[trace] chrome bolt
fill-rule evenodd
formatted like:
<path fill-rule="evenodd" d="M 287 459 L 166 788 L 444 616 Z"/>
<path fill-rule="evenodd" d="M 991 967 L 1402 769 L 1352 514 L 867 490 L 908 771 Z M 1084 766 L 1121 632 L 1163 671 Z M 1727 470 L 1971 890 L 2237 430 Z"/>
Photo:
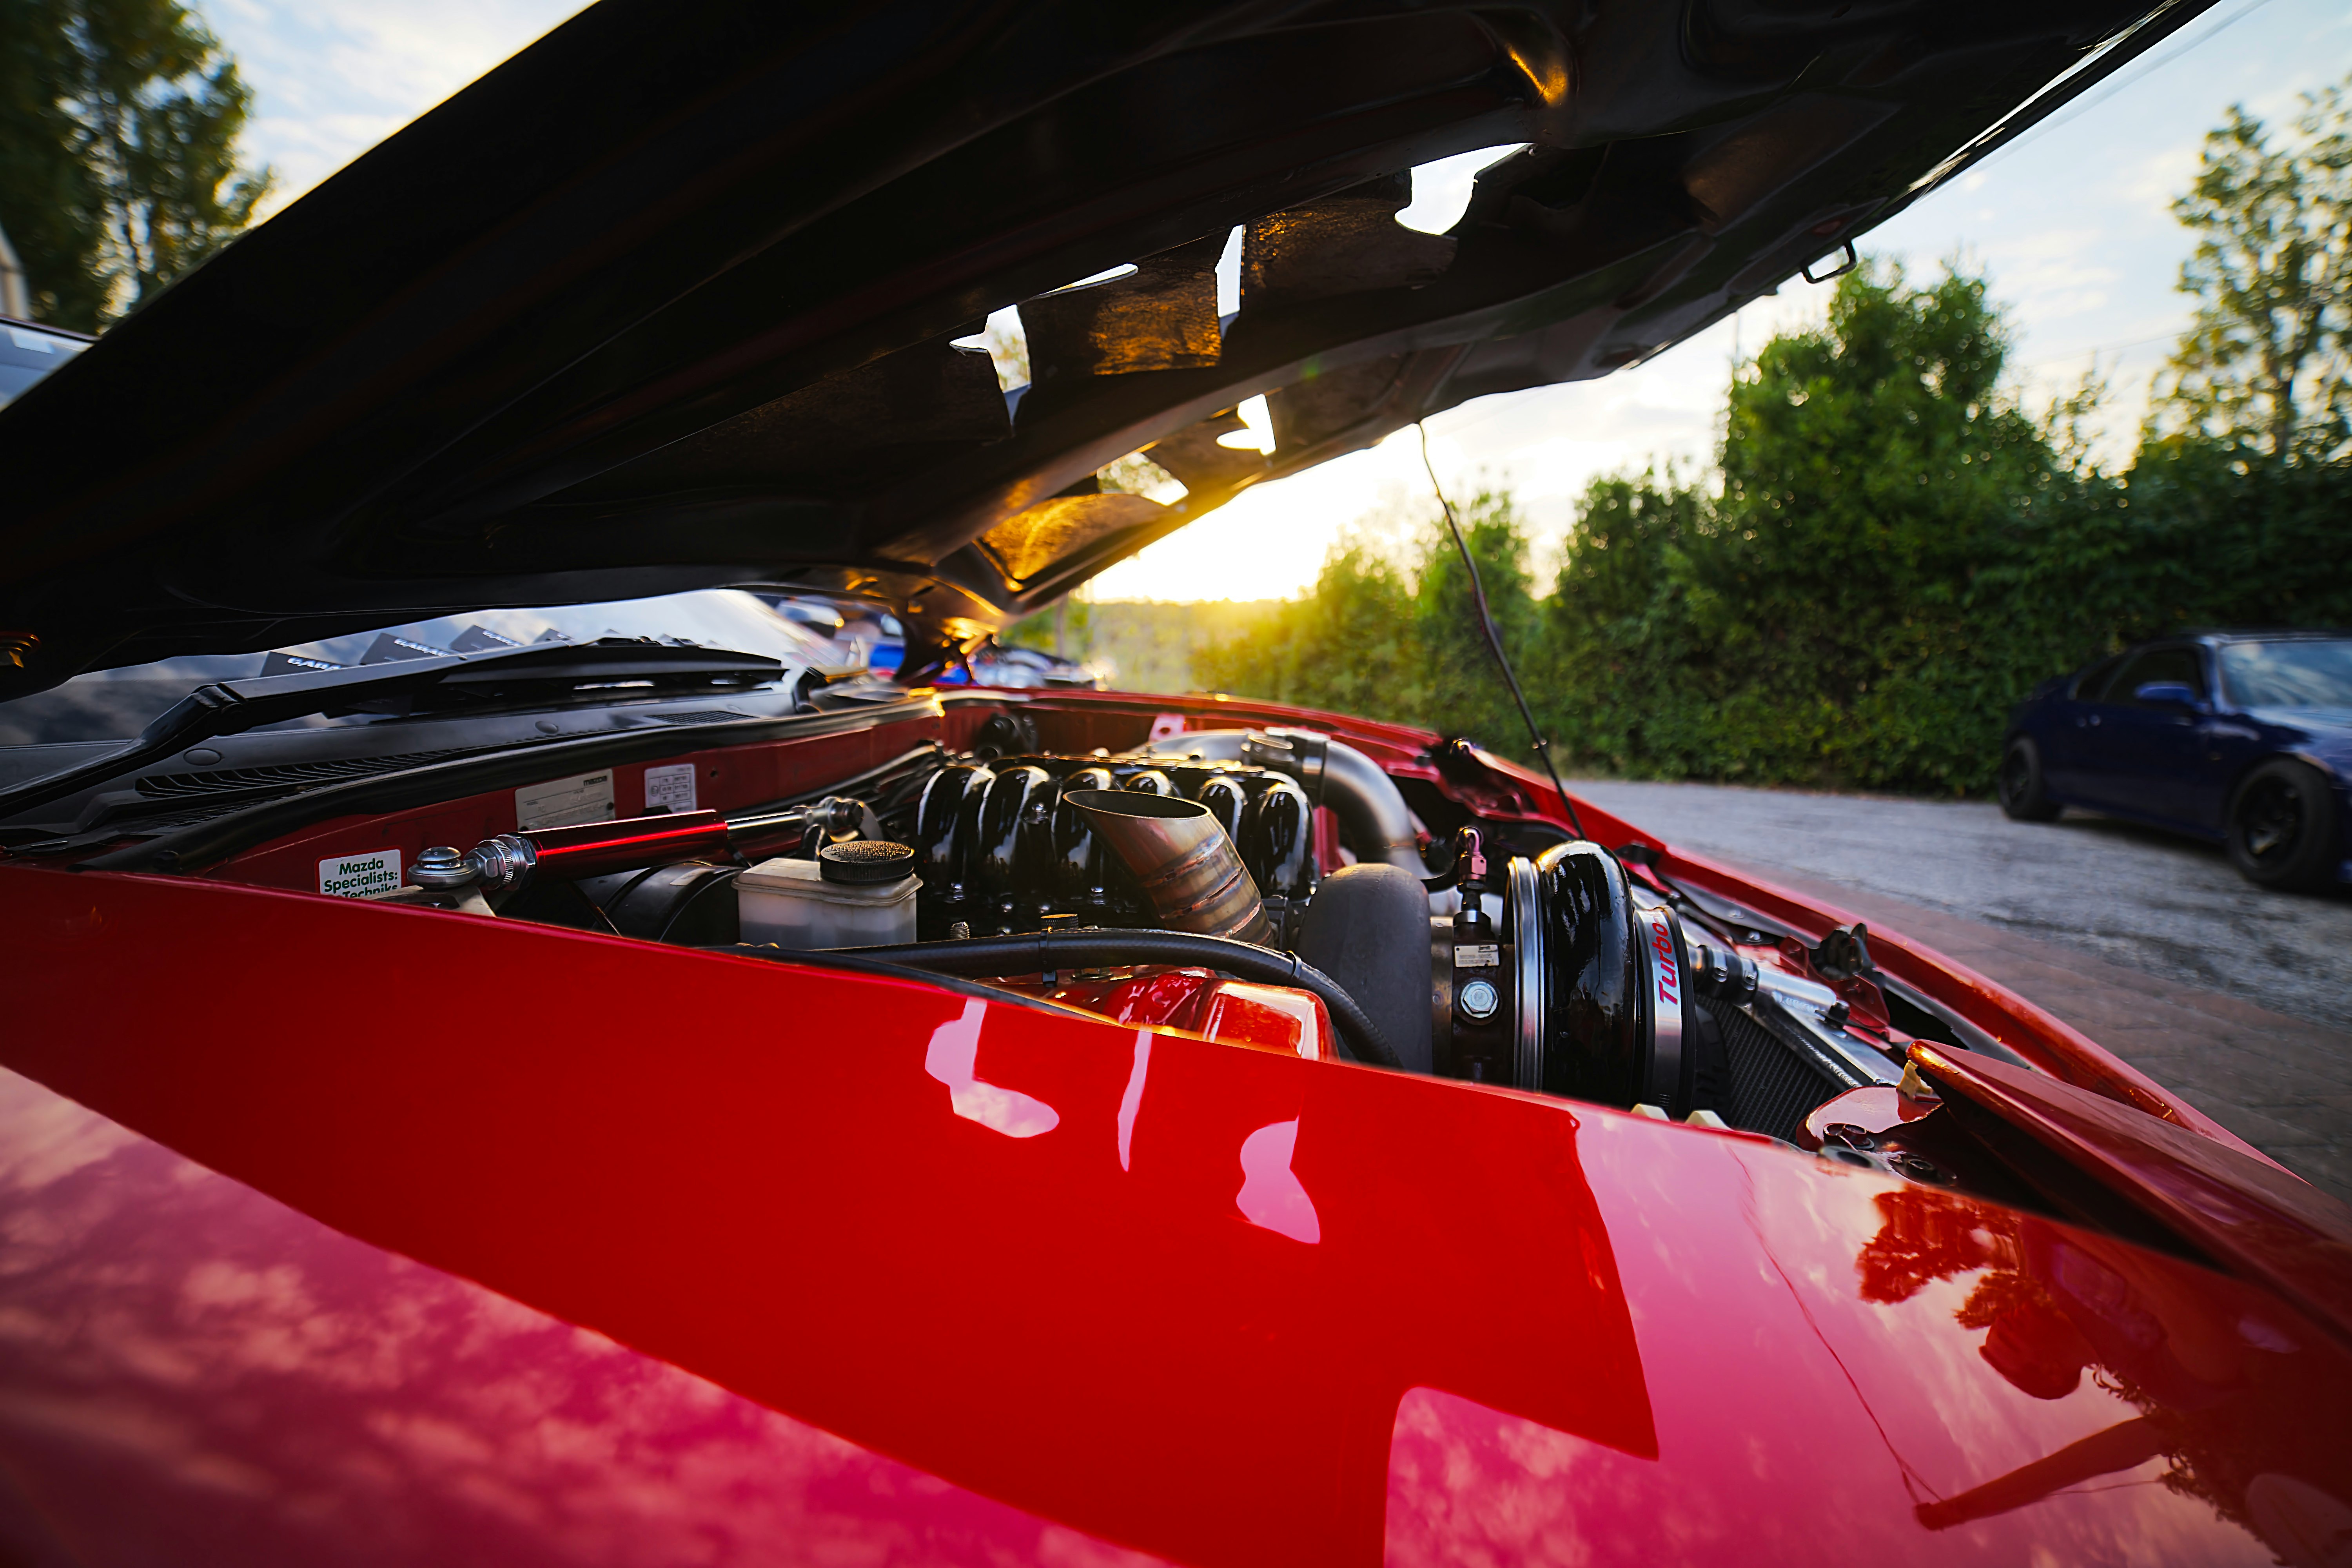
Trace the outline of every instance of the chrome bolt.
<path fill-rule="evenodd" d="M 1461 988 L 1457 995 L 1457 1005 L 1465 1016 L 1475 1021 L 1483 1021 L 1493 1016 L 1499 1006 L 1499 992 L 1490 981 L 1480 979 L 1471 981 Z"/>
<path fill-rule="evenodd" d="M 418 886 L 429 889 L 453 889 L 471 884 L 477 878 L 479 870 L 468 856 L 451 846 L 434 846 L 422 850 L 410 868 L 409 879 Z"/>

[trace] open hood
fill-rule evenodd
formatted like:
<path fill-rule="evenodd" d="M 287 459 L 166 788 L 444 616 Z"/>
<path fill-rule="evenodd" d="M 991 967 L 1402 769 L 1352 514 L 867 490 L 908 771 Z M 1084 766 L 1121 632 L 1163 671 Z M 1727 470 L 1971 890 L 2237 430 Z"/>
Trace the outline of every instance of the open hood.
<path fill-rule="evenodd" d="M 909 626 L 908 668 L 1045 603 L 1249 486 L 1370 444 L 1423 415 L 1486 394 L 1598 375 L 1654 355 L 1843 246 L 2196 14 L 2203 1 L 1572 0 L 1476 8 L 1382 3 L 883 5 L 846 9 L 605 0 L 347 167 L 0 413 L 0 693 L 179 653 L 251 651 L 428 615 L 764 581 L 887 598 Z M 1484 172 L 1465 216 L 1443 237 L 1395 224 L 1416 164 L 1509 142 L 1528 145 Z M 1003 395 L 987 355 L 954 342 L 1017 302 L 1034 384 Z M 1139 448 L 1188 488 L 1175 505 L 1097 489 L 1096 471 Z M 1225 447 L 1241 399 L 1268 394 L 1276 450 Z M 1240 310 L 1220 320 L 1214 268 L 1234 226 L 1243 229 Z M 1132 262 L 1134 271 L 1083 289 L 1060 286 Z"/>

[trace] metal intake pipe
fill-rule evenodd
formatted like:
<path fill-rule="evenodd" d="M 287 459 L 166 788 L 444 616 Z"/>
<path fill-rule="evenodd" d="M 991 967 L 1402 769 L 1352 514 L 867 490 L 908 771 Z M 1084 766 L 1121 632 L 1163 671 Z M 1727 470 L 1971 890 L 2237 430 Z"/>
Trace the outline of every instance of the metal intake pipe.
<path fill-rule="evenodd" d="M 1192 755 L 1205 760 L 1245 762 L 1275 769 L 1297 779 L 1312 804 L 1328 805 L 1344 825 L 1360 859 L 1395 865 L 1419 879 L 1430 874 L 1419 853 L 1411 813 L 1397 785 L 1374 761 L 1358 750 L 1310 730 L 1278 729 L 1185 732 L 1150 743 L 1150 754 L 1174 758 Z"/>
<path fill-rule="evenodd" d="M 1101 842 L 1132 871 L 1157 920 L 1167 929 L 1265 944 L 1273 937 L 1257 889 L 1229 836 L 1208 808 L 1193 801 L 1125 790 L 1089 789 L 1066 792 L 1063 799 L 1085 814 Z"/>

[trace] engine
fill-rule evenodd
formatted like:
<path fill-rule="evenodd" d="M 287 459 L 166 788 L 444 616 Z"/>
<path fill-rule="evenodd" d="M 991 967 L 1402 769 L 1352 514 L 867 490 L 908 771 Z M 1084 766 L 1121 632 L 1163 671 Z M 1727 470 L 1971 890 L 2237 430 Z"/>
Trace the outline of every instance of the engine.
<path fill-rule="evenodd" d="M 1690 984 L 1753 983 L 1755 966 L 1725 949 L 1708 947 L 1696 965 L 1681 921 L 1670 907 L 1641 907 L 1619 862 L 1596 844 L 1575 842 L 1493 866 L 1475 827 L 1457 834 L 1444 874 L 1429 877 L 1398 788 L 1362 753 L 1311 731 L 1278 731 L 1189 734 L 1119 758 L 1022 755 L 944 765 L 923 783 L 910 837 L 925 886 L 918 898 L 920 935 L 931 940 L 1014 934 L 1067 925 L 1192 931 L 1287 949 L 1349 994 L 1407 1069 L 1616 1103 L 1650 1103 L 1685 1115 L 1708 1097 L 1710 1040 L 1684 994 Z M 1323 866 L 1314 853 L 1313 808 L 1328 804 L 1366 855 L 1347 865 Z"/>
<path fill-rule="evenodd" d="M 1051 922 L 1179 929 L 1285 944 L 1317 881 L 1310 798 L 1286 773 L 1244 761 L 1033 756 L 943 765 L 922 784 L 909 836 L 924 886 L 919 898 L 919 927 L 923 936 L 1006 934 L 1042 929 Z M 1233 883 L 1229 905 L 1192 907 L 1179 879 L 1143 879 L 1166 868 L 1150 860 L 1156 837 L 1189 853 L 1194 845 L 1224 843 L 1248 881 L 1247 894 Z M 1144 805 L 1144 800 L 1170 802 L 1191 810 Z"/>
<path fill-rule="evenodd" d="M 467 852 L 429 849 L 413 867 L 416 897 L 657 940 L 920 969 L 1132 1022 L 1171 1024 L 1261 1047 L 1331 1032 L 1336 1053 L 1410 1070 L 1685 1116 L 1702 1112 L 1786 1137 L 1805 1112 L 1846 1088 L 1895 1081 L 1898 1072 L 1844 1029 L 1844 1006 L 1828 988 L 1745 956 L 1717 921 L 1689 925 L 1672 900 L 1628 874 L 1619 855 L 1582 839 L 1494 859 L 1475 825 L 1429 848 L 1396 784 L 1363 753 L 1310 731 L 1185 733 L 1124 754 L 1055 755 L 1010 718 L 992 723 L 972 752 L 942 755 L 816 802 L 725 820 L 709 812 L 500 836 Z"/>

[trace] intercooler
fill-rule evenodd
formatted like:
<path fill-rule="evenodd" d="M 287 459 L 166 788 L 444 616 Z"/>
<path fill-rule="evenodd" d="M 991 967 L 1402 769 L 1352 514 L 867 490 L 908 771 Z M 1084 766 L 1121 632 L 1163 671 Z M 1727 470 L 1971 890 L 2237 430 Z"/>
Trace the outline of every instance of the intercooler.
<path fill-rule="evenodd" d="M 1820 1069 L 1742 1006 L 1715 1008 L 1726 1051 L 1728 1094 L 1722 1114 L 1733 1126 L 1791 1142 L 1807 1114 L 1845 1087 Z"/>

